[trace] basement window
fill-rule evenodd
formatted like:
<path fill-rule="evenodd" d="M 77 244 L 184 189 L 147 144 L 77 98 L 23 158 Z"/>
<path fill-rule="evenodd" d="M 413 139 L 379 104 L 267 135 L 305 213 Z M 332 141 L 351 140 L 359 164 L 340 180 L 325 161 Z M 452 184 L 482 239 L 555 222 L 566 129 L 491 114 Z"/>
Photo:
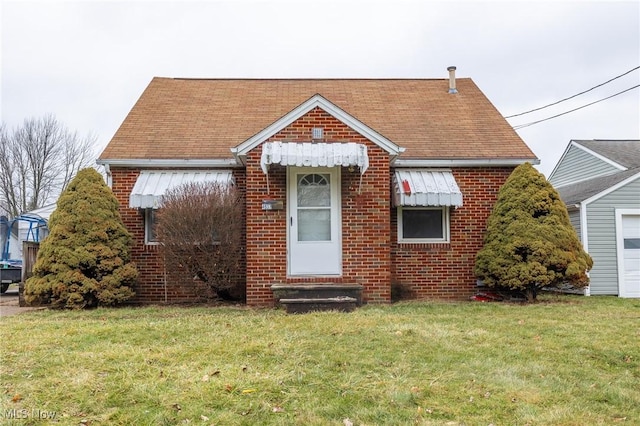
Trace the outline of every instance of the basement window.
<path fill-rule="evenodd" d="M 398 207 L 398 241 L 402 243 L 445 243 L 449 242 L 449 207 Z"/>

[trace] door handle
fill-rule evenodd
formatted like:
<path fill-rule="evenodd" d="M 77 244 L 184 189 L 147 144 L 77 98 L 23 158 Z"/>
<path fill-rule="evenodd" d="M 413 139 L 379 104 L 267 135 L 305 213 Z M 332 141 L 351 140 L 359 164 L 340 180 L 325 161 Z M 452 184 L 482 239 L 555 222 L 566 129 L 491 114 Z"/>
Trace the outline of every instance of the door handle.
<path fill-rule="evenodd" d="M 290 226 L 292 226 L 293 222 L 293 218 L 294 217 L 290 216 Z"/>

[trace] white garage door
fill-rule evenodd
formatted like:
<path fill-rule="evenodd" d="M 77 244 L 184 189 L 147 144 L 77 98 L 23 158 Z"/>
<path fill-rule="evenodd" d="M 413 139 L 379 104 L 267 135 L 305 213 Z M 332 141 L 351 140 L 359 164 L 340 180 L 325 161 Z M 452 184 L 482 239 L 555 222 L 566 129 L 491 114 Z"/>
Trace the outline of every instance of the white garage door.
<path fill-rule="evenodd" d="M 622 269 L 623 275 L 620 290 L 620 297 L 640 297 L 640 215 L 622 215 L 622 221 L 623 253 L 623 265 Z"/>

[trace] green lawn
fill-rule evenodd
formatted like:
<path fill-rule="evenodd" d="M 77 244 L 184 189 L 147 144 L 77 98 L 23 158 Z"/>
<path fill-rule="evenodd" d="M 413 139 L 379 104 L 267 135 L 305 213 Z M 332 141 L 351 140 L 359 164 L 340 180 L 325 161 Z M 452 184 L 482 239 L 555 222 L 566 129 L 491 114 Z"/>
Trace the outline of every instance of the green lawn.
<path fill-rule="evenodd" d="M 536 305 L 465 302 L 458 303 L 410 302 L 384 306 L 365 306 L 352 313 L 319 313 L 289 316 L 283 310 L 222 307 L 158 307 L 107 309 L 88 311 L 38 311 L 2 318 L 0 384 L 2 388 L 0 424 L 44 424 L 38 417 L 54 416 L 61 425 L 119 425 L 265 425 L 408 425 L 412 424 L 475 425 L 579 425 L 640 424 L 640 300 L 606 297 L 546 296 Z"/>

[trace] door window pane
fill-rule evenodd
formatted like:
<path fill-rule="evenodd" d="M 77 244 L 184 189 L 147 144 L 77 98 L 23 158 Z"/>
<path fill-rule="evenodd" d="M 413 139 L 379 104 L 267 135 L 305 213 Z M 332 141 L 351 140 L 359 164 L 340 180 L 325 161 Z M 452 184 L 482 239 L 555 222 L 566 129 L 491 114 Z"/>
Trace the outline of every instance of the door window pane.
<path fill-rule="evenodd" d="M 330 209 L 299 209 L 297 217 L 298 221 L 298 241 L 331 241 L 331 226 Z"/>
<path fill-rule="evenodd" d="M 298 207 L 326 207 L 330 206 L 331 200 L 330 187 L 329 182 L 330 176 L 327 174 L 309 174 L 301 176 L 298 182 L 297 193 L 297 203 Z"/>

